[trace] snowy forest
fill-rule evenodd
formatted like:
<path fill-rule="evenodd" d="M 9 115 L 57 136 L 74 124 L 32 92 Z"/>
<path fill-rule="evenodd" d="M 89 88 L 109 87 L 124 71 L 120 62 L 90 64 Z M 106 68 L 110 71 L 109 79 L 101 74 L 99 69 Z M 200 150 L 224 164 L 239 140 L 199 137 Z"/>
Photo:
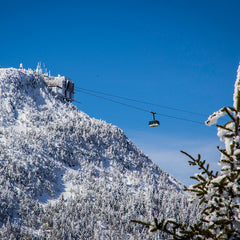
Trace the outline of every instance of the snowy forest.
<path fill-rule="evenodd" d="M 161 232 L 153 234 L 142 226 L 130 223 L 131 219 L 173 218 L 177 221 L 183 221 L 188 224 L 192 222 L 198 216 L 199 210 L 196 204 L 189 203 L 188 194 L 183 191 L 184 185 L 179 182 L 155 164 L 127 138 L 122 130 L 103 121 L 94 119 L 79 110 L 70 102 L 64 101 L 61 97 L 49 89 L 40 74 L 32 70 L 6 68 L 8 69 L 0 69 L 0 172 L 0 239 L 164 239 L 167 235 Z"/>
<path fill-rule="evenodd" d="M 91 118 L 62 97 L 47 86 L 41 73 L 31 70 L 9 68 L 0 70 L 0 183 L 0 239 L 141 239 L 167 239 L 171 236 L 175 239 L 239 239 L 240 235 L 239 204 L 240 194 L 239 179 L 240 175 L 239 166 L 239 154 L 240 70 L 239 66 L 235 87 L 233 107 L 224 107 L 210 116 L 205 124 L 212 125 L 217 123 L 218 118 L 227 115 L 231 120 L 224 125 L 218 125 L 218 135 L 225 144 L 225 149 L 218 147 L 222 154 L 219 163 L 222 167 L 221 173 L 215 173 L 209 169 L 209 165 L 202 161 L 199 154 L 197 159 L 185 153 L 190 158 L 189 165 L 198 166 L 201 172 L 192 177 L 198 181 L 196 185 L 190 186 L 187 192 L 185 186 L 155 164 L 129 140 L 122 130 L 103 121 Z"/>

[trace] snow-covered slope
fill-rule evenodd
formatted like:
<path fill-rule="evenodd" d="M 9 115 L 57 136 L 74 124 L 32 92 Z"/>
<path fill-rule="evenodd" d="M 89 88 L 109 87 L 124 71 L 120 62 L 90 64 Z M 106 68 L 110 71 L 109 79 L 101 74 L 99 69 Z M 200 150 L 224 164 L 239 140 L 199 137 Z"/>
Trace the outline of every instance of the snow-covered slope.
<path fill-rule="evenodd" d="M 161 237 L 150 234 L 140 226 L 130 223 L 131 219 L 151 220 L 155 216 L 160 218 L 169 217 L 187 222 L 196 215 L 196 209 L 188 203 L 186 195 L 183 191 L 183 185 L 156 165 L 128 140 L 122 130 L 103 121 L 94 119 L 79 110 L 71 103 L 66 102 L 48 89 L 41 76 L 32 70 L 19 70 L 10 68 L 8 69 L 0 69 L 0 228 L 0 239 L 10 239 L 11 235 L 19 238 L 52 239 L 152 239 Z"/>

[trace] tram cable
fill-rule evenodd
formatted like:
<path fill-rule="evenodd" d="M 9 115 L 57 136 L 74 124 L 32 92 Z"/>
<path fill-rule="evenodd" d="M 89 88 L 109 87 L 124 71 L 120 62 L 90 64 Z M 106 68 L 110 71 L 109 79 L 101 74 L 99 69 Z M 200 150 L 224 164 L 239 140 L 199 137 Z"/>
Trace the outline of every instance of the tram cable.
<path fill-rule="evenodd" d="M 72 100 L 77 103 L 81 104 L 83 103 L 76 100 Z"/>
<path fill-rule="evenodd" d="M 83 90 L 89 92 L 95 93 L 103 95 L 117 98 L 134 102 L 150 105 L 154 106 L 171 110 L 181 112 L 187 113 L 191 114 L 196 115 L 207 117 L 210 115 L 202 113 L 190 111 L 178 108 L 171 107 L 154 103 L 149 102 L 145 101 L 138 100 L 126 97 L 124 97 L 117 95 L 112 94 L 100 91 L 93 90 L 80 87 L 75 87 L 75 89 L 79 90 Z"/>
<path fill-rule="evenodd" d="M 131 105 L 126 103 L 120 102 L 116 100 L 101 96 L 94 93 L 89 92 L 85 90 L 80 90 L 80 88 L 77 88 L 76 90 L 82 93 L 96 97 L 102 99 L 125 106 L 141 111 L 150 113 L 154 113 L 153 112 L 143 108 Z M 203 122 L 193 120 L 185 118 L 183 118 L 175 116 L 165 114 L 154 112 L 157 115 L 165 117 L 172 118 L 176 119 L 190 122 L 198 124 L 205 125 Z"/>

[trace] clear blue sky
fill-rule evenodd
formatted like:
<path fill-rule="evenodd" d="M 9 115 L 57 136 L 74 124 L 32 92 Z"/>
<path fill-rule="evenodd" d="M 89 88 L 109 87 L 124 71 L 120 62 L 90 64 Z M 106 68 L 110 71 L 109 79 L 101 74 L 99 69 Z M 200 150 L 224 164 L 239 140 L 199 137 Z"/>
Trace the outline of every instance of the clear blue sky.
<path fill-rule="evenodd" d="M 59 74 L 68 76 L 75 82 L 77 86 L 168 106 L 206 114 L 210 114 L 225 105 L 232 105 L 232 99 L 233 87 L 240 58 L 240 18 L 239 14 L 240 2 L 236 0 L 221 1 L 178 1 L 142 0 L 100 1 L 13 1 L 1 1 L 0 24 L 1 28 L 0 47 L 0 66 L 5 67 L 18 67 L 21 61 L 25 68 L 36 68 L 38 61 L 44 62 L 53 75 Z M 92 117 L 99 118 L 122 128 L 130 139 L 161 167 L 183 182 L 189 184 L 188 176 L 192 171 L 187 165 L 187 159 L 178 152 L 182 149 L 194 154 L 200 153 L 211 162 L 214 166 L 219 157 L 216 150 L 216 146 L 219 142 L 216 136 L 216 129 L 192 123 L 164 117 L 156 116 L 162 125 L 158 128 L 151 129 L 146 125 L 151 118 L 151 114 L 132 109 L 77 92 L 75 98 L 83 104 L 76 104 L 79 109 L 84 111 Z M 156 112 L 203 122 L 207 118 L 149 106 L 130 103 Z"/>

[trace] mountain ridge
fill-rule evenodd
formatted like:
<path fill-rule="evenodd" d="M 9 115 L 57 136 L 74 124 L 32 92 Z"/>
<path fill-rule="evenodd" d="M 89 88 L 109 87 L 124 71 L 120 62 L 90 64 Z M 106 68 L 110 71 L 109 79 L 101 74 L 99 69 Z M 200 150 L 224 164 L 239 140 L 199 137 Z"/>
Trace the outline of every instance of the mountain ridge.
<path fill-rule="evenodd" d="M 32 238 L 39 239 L 90 239 L 142 239 L 152 239 L 147 230 L 131 224 L 130 220 L 135 218 L 148 219 L 154 217 L 169 217 L 183 220 L 187 223 L 197 215 L 197 207 L 188 203 L 188 197 L 183 191 L 184 185 L 179 182 L 155 164 L 127 138 L 122 130 L 103 121 L 94 119 L 79 110 L 71 103 L 65 101 L 47 87 L 41 75 L 32 70 L 8 68 L 10 69 L 0 69 L 0 161 L 1 187 L 0 196 L 1 202 L 0 221 L 2 228 L 0 236 L 4 237 L 8 234 L 14 234 L 23 237 L 28 235 Z M 161 239 L 162 235 L 159 232 L 155 239 Z M 15 229 L 11 233 L 11 228 Z"/>

